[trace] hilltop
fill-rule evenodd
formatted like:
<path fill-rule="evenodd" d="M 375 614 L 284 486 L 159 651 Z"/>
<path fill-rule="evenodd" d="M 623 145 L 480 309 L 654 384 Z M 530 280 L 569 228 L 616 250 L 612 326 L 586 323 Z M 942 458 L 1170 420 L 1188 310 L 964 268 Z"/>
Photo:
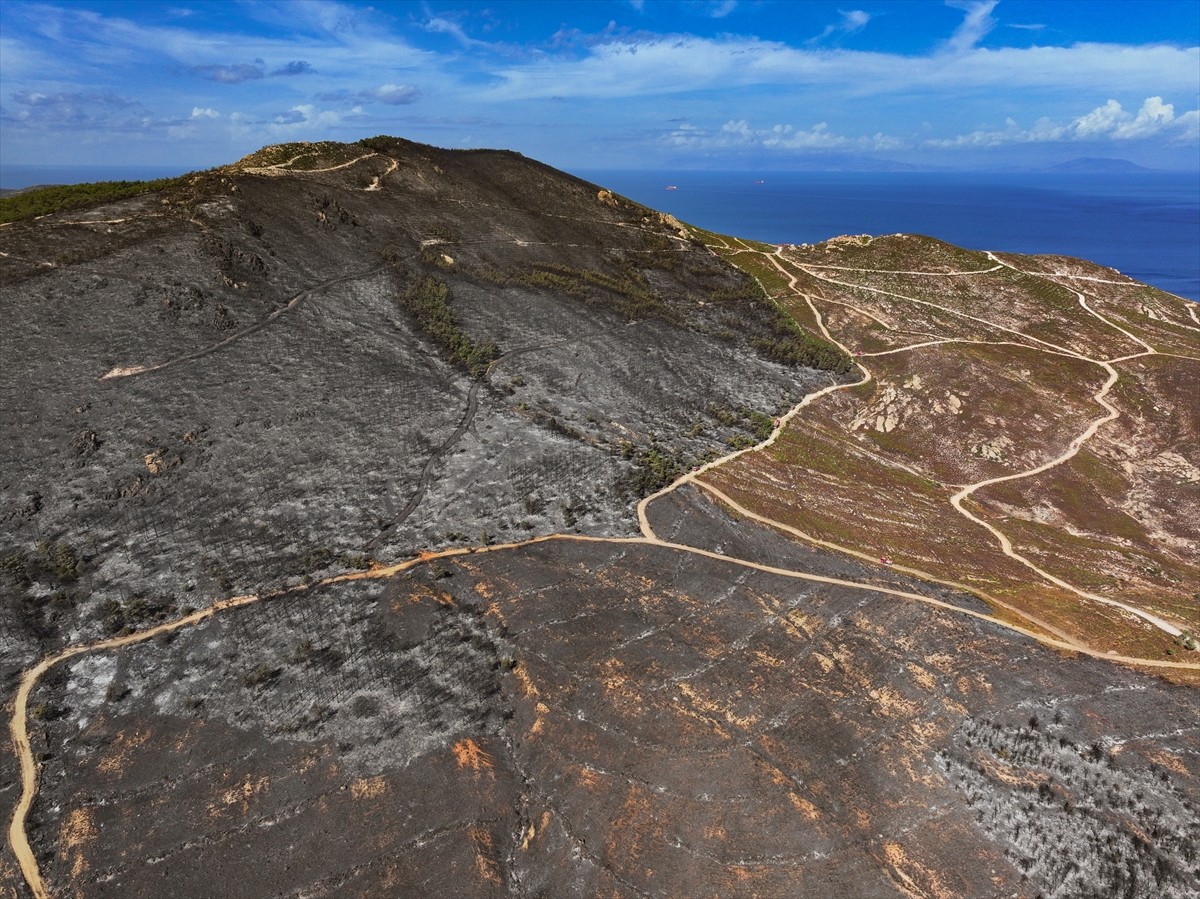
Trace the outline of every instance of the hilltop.
<path fill-rule="evenodd" d="M 1 356 L 14 388 L 4 395 L 0 639 L 14 750 L 0 759 L 0 797 L 16 810 L 0 878 L 14 893 L 153 896 L 197 889 L 224 895 L 682 895 L 703 884 L 716 895 L 1191 895 L 1200 884 L 1197 656 L 1186 645 L 1197 626 L 1195 381 L 1200 323 L 1187 303 L 1080 260 L 976 253 L 914 235 L 843 237 L 810 247 L 775 247 L 708 233 L 510 151 L 449 151 L 382 136 L 359 142 L 270 146 L 230 165 L 164 182 L 63 188 L 0 199 Z"/>

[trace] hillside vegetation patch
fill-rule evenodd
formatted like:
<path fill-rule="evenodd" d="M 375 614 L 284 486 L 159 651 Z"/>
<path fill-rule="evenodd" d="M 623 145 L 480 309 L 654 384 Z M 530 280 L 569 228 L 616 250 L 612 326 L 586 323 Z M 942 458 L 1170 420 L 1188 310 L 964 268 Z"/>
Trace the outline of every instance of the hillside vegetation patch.
<path fill-rule="evenodd" d="M 112 181 L 44 187 L 25 191 L 0 199 L 0 223 L 14 222 L 46 215 L 87 208 L 173 187 L 179 185 L 186 176 L 142 181 Z"/>
<path fill-rule="evenodd" d="M 397 298 L 397 304 L 413 317 L 422 333 L 431 339 L 451 362 L 467 370 L 475 378 L 483 377 L 489 365 L 501 355 L 496 342 L 475 343 L 462 329 L 448 303 L 449 289 L 444 281 L 434 276 L 426 276 L 408 287 Z"/>

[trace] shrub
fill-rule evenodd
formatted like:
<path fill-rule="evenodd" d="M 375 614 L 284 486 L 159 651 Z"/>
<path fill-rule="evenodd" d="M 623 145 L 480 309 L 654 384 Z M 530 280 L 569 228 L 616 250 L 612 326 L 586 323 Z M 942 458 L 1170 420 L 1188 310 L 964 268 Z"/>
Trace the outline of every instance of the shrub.
<path fill-rule="evenodd" d="M 632 488 L 637 495 L 646 496 L 670 484 L 691 467 L 682 453 L 653 445 L 638 454 L 636 458 L 636 468 L 632 476 Z"/>
<path fill-rule="evenodd" d="M 344 553 L 338 558 L 342 565 L 347 568 L 361 570 L 368 570 L 371 566 L 371 560 L 369 556 L 361 553 L 358 554 Z"/>
<path fill-rule="evenodd" d="M 422 333 L 431 338 L 451 362 L 468 370 L 474 378 L 482 378 L 491 362 L 499 358 L 500 350 L 494 341 L 478 344 L 471 340 L 461 328 L 448 304 L 449 289 L 445 283 L 436 277 L 427 276 L 411 286 L 398 297 L 397 302 L 407 312 L 412 315 Z"/>
<path fill-rule="evenodd" d="M 7 223 L 40 216 L 84 208 L 169 188 L 182 182 L 182 177 L 142 181 L 114 181 L 67 185 L 59 185 L 24 191 L 0 199 L 0 223 Z"/>

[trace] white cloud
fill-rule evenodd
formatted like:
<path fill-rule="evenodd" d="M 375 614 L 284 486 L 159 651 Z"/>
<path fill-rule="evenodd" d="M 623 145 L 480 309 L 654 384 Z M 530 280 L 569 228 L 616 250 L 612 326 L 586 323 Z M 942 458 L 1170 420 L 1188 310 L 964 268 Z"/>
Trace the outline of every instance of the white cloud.
<path fill-rule="evenodd" d="M 979 130 L 952 138 L 927 141 L 925 145 L 944 148 L 1000 146 L 1004 144 L 1094 140 L 1130 140 L 1157 137 L 1180 139 L 1195 139 L 1200 125 L 1200 110 L 1192 111 L 1176 118 L 1173 104 L 1166 103 L 1158 95 L 1146 99 L 1136 114 L 1127 111 L 1117 100 L 1113 99 L 1066 124 L 1058 123 L 1042 117 L 1029 128 L 1022 128 L 1011 117 L 1006 120 L 1005 128 L 996 130 Z"/>
<path fill-rule="evenodd" d="M 415 103 L 420 97 L 422 92 L 416 87 L 409 84 L 399 84 L 387 83 L 372 89 L 361 92 L 360 97 L 364 99 L 371 99 L 390 105 L 405 105 Z"/>
<path fill-rule="evenodd" d="M 319 110 L 312 104 L 299 104 L 277 117 L 275 124 L 285 126 L 326 127 L 334 126 L 340 124 L 343 116 L 335 110 Z"/>
<path fill-rule="evenodd" d="M 1168 128 L 1175 118 L 1173 105 L 1164 103 L 1161 97 L 1154 96 L 1146 99 L 1137 114 L 1132 121 L 1119 122 L 1114 129 L 1113 136 L 1118 139 L 1131 139 L 1152 136 Z"/>
<path fill-rule="evenodd" d="M 587 46 L 584 54 L 543 57 L 499 67 L 492 72 L 501 82 L 479 94 L 486 103 L 545 98 L 624 98 L 715 89 L 730 91 L 757 85 L 802 90 L 820 90 L 826 98 L 854 99 L 871 96 L 939 93 L 953 95 L 979 89 L 992 91 L 1002 83 L 1011 96 L 1034 91 L 1145 92 L 1195 92 L 1196 71 L 1200 69 L 1200 48 L 1084 44 L 1062 47 L 979 49 L 917 57 L 847 50 L 802 49 L 762 39 L 733 36 L 712 39 L 684 36 L 621 37 Z"/>
<path fill-rule="evenodd" d="M 707 14 L 713 18 L 724 18 L 733 12 L 737 6 L 737 0 L 717 0 L 708 5 Z"/>
<path fill-rule="evenodd" d="M 855 32 L 861 30 L 872 18 L 871 14 L 861 10 L 855 10 L 845 11 L 839 10 L 843 18 L 841 25 L 841 29 L 849 32 Z"/>
<path fill-rule="evenodd" d="M 486 42 L 471 38 L 459 24 L 443 17 L 429 16 L 423 24 L 424 29 L 429 32 L 449 35 L 466 48 L 474 46 L 487 46 Z"/>
<path fill-rule="evenodd" d="M 5 77 L 26 60 L 62 78 L 70 68 L 75 78 L 107 78 L 120 69 L 138 66 L 176 66 L 227 83 L 261 78 L 254 70 L 282 75 L 318 72 L 330 76 L 374 70 L 383 71 L 437 62 L 437 54 L 414 47 L 401 36 L 381 29 L 371 8 L 349 6 L 327 0 L 292 0 L 286 3 L 258 2 L 238 5 L 239 11 L 290 32 L 274 38 L 242 31 L 202 31 L 179 25 L 153 25 L 114 16 L 104 15 L 72 5 L 60 7 L 38 6 L 26 30 L 37 33 L 37 40 L 4 40 L 0 61 Z M 48 63 L 28 58 L 47 38 L 54 43 Z M 230 64 L 231 59 L 254 60 L 255 64 Z M 7 19 L 5 32 L 18 33 Z M 296 30 L 311 32 L 316 36 L 296 36 Z M 71 56 L 63 56 L 62 46 L 71 46 Z M 298 50 L 305 57 L 297 61 Z"/>
<path fill-rule="evenodd" d="M 991 14 L 999 0 L 946 0 L 946 5 L 965 11 L 966 15 L 963 21 L 944 45 L 944 49 L 952 53 L 962 53 L 975 49 L 980 40 L 994 28 L 996 23 Z"/>
<path fill-rule="evenodd" d="M 1182 140 L 1197 141 L 1200 137 L 1200 110 L 1193 110 L 1182 115 L 1175 119 L 1175 123 L 1178 134 L 1178 138 Z"/>
<path fill-rule="evenodd" d="M 684 122 L 666 135 L 666 142 L 676 147 L 707 150 L 724 149 L 761 149 L 781 151 L 792 150 L 856 150 L 860 151 L 893 149 L 903 146 L 903 141 L 880 133 L 869 137 L 850 137 L 831 132 L 826 122 L 820 122 L 807 129 L 798 129 L 790 124 L 777 124 L 767 128 L 755 128 L 745 119 L 728 121 L 717 130 L 711 131 Z"/>
<path fill-rule="evenodd" d="M 677 28 L 691 27 L 713 36 L 637 31 L 598 20 L 588 35 L 570 28 L 532 44 L 489 42 L 484 12 L 418 9 L 412 17 L 329 0 L 264 0 L 236 4 L 218 28 L 190 28 L 186 19 L 117 16 L 54 0 L 9 1 L 0 42 L 2 144 L 36 157 L 50 132 L 87 132 L 89 139 L 144 130 L 146 153 L 166 126 L 182 137 L 189 126 L 212 147 L 229 134 L 245 144 L 290 135 L 311 139 L 357 137 L 368 127 L 428 140 L 462 141 L 468 127 L 483 142 L 514 147 L 561 164 L 613 156 L 625 164 L 673 145 L 792 151 L 831 148 L 859 151 L 1066 141 L 1132 141 L 1157 137 L 1182 159 L 1200 138 L 1200 111 L 1195 111 L 1200 47 L 1183 35 L 1156 45 L 1062 43 L 1060 31 L 1046 37 L 1058 46 L 1025 46 L 1036 34 L 1033 26 L 997 24 L 1007 9 L 991 0 L 962 0 L 940 11 L 949 24 L 929 41 L 945 40 L 926 53 L 869 52 L 837 48 L 840 39 L 878 27 L 876 6 L 849 0 L 829 5 L 820 47 L 738 34 L 732 22 L 752 5 L 718 0 L 679 0 L 671 6 Z M 662 12 L 641 0 L 626 0 L 621 21 L 658 27 L 634 11 Z M 462 117 L 454 120 L 412 116 L 417 101 Z M 783 3 L 743 23 L 769 29 L 772 15 L 790 15 Z M 190 110 L 179 106 L 178 77 L 190 73 Z M 656 141 L 666 118 L 686 122 Z"/>
<path fill-rule="evenodd" d="M 1073 125 L 1075 135 L 1082 138 L 1087 138 L 1107 133 L 1113 130 L 1120 121 L 1128 116 L 1118 101 L 1111 99 L 1103 106 L 1095 109 L 1076 120 Z M 1056 140 L 1058 135 L 1067 133 L 1067 129 L 1056 129 Z"/>
<path fill-rule="evenodd" d="M 836 23 L 827 25 L 821 33 L 806 43 L 812 44 L 822 41 L 837 32 L 852 34 L 862 30 L 870 21 L 873 15 L 863 10 L 837 10 L 842 18 Z"/>

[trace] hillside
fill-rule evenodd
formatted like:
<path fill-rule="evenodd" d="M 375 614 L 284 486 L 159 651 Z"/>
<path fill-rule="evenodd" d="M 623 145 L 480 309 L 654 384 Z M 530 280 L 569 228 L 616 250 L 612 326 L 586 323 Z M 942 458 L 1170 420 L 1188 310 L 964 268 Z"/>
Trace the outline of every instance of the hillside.
<path fill-rule="evenodd" d="M 1197 658 L 1184 631 L 1200 629 L 1195 380 L 1200 322 L 1182 301 L 1077 260 L 970 253 L 924 237 L 842 238 L 814 247 L 776 248 L 703 232 L 513 152 L 440 150 L 391 137 L 357 143 L 270 146 L 232 165 L 158 184 L 67 190 L 0 209 L 1 357 L 7 361 L 0 489 L 0 646 L 14 751 L 0 758 L 0 800 L 14 811 L 0 884 L 32 895 L 685 895 L 938 896 L 1188 896 L 1200 886 Z"/>
<path fill-rule="evenodd" d="M 703 479 L 736 503 L 844 551 L 879 558 L 918 576 L 963 585 L 1012 618 L 1084 646 L 1127 655 L 1168 659 L 1181 650 L 1180 635 L 1200 633 L 1200 462 L 1194 437 L 1200 422 L 1200 407 L 1190 386 L 1200 374 L 1200 334 L 1194 305 L 1078 259 L 967 252 L 923 237 L 850 238 L 768 254 L 741 244 L 721 251 L 775 278 L 776 298 L 813 329 L 826 328 L 856 356 L 859 382 L 833 393 L 763 453 L 741 458 Z"/>

